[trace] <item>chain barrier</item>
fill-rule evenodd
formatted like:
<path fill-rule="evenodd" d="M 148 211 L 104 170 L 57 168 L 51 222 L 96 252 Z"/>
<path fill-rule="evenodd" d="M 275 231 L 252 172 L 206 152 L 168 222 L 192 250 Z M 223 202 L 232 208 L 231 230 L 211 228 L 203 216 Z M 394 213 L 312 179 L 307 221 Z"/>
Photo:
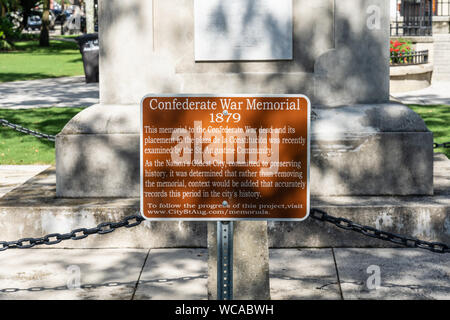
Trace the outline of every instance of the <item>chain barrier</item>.
<path fill-rule="evenodd" d="M 12 128 L 12 129 L 22 133 L 28 134 L 41 139 L 45 139 L 49 141 L 55 142 L 55 136 L 42 133 L 26 128 L 20 125 L 14 124 L 4 119 L 0 119 L 0 124 L 7 127 Z"/>
<path fill-rule="evenodd" d="M 450 247 L 444 243 L 424 241 L 416 238 L 397 234 L 384 231 L 368 226 L 361 225 L 347 219 L 332 216 L 321 210 L 313 208 L 310 212 L 310 217 L 317 220 L 330 223 L 342 229 L 354 231 L 369 237 L 389 242 L 411 248 L 417 248 L 431 251 L 437 253 L 445 254 L 446 253 L 450 253 Z"/>
<path fill-rule="evenodd" d="M 38 238 L 23 238 L 16 241 L 0 241 L 0 251 L 4 251 L 8 249 L 24 249 L 31 248 L 37 245 L 54 245 L 66 240 L 80 240 L 94 234 L 107 234 L 112 232 L 119 228 L 125 227 L 130 228 L 140 225 L 145 219 L 138 215 L 126 216 L 123 220 L 116 222 L 106 222 L 98 224 L 97 227 L 91 228 L 81 228 L 75 229 L 70 232 L 62 234 L 60 233 L 54 233 Z"/>

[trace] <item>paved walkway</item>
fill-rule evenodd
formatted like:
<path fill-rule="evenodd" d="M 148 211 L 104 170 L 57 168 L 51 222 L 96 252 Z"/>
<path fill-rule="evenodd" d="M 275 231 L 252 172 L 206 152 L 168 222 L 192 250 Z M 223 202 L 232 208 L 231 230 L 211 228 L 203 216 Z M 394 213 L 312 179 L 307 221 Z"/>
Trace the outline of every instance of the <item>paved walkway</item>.
<path fill-rule="evenodd" d="M 395 99 L 405 104 L 431 105 L 440 104 L 450 105 L 450 82 L 435 82 L 429 87 L 421 90 L 402 93 L 392 94 L 391 96 Z"/>
<path fill-rule="evenodd" d="M 0 108 L 7 108 L 11 109 L 24 108 L 51 107 L 76 107 L 89 106 L 99 102 L 99 94 L 98 83 L 90 84 L 86 84 L 82 75 L 76 77 L 55 78 L 49 79 L 0 83 L 0 95 L 2 98 L 0 102 Z M 438 82 L 423 90 L 394 94 L 390 95 L 395 99 L 407 104 L 445 104 L 450 105 L 450 82 Z"/>
<path fill-rule="evenodd" d="M 208 254 L 206 249 L 37 249 L 0 251 L 0 299 L 153 299 L 157 300 L 188 299 L 207 299 L 207 262 Z M 270 282 L 271 298 L 276 300 L 325 299 L 450 299 L 450 255 L 442 255 L 425 252 L 414 249 L 271 249 L 270 254 Z M 379 274 L 379 285 L 376 280 Z"/>
<path fill-rule="evenodd" d="M 14 109 L 25 108 L 54 107 L 84 107 L 99 103 L 99 94 L 98 83 L 85 84 L 85 76 L 78 76 L 76 77 L 68 77 L 26 81 L 19 81 L 0 83 L 0 108 Z"/>
<path fill-rule="evenodd" d="M 0 165 L 0 198 L 7 193 L 22 184 L 36 175 L 41 172 L 49 168 L 49 165 Z"/>

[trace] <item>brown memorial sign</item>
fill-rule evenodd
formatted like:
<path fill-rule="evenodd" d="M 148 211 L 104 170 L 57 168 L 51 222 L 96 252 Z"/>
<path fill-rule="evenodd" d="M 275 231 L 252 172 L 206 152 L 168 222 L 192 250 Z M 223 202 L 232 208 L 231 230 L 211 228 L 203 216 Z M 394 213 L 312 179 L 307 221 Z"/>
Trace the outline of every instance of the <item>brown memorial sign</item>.
<path fill-rule="evenodd" d="M 165 220 L 304 220 L 309 214 L 309 193 L 310 103 L 308 98 L 302 95 L 232 95 L 224 96 L 202 95 L 146 95 L 141 101 L 141 213 L 146 219 Z"/>

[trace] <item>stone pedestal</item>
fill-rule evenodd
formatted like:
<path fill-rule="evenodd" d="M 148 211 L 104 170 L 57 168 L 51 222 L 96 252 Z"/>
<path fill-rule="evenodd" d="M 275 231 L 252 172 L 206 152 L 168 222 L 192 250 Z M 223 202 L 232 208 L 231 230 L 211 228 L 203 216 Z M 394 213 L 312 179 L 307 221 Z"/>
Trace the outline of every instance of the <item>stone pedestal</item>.
<path fill-rule="evenodd" d="M 394 103 L 382 104 L 356 105 L 331 108 L 313 108 L 311 128 L 311 169 L 310 178 L 311 194 L 324 196 L 361 195 L 433 195 L 433 136 L 419 116 L 406 106 Z M 97 105 L 83 111 L 71 120 L 56 138 L 57 196 L 66 198 L 89 197 L 139 197 L 139 106 Z"/>

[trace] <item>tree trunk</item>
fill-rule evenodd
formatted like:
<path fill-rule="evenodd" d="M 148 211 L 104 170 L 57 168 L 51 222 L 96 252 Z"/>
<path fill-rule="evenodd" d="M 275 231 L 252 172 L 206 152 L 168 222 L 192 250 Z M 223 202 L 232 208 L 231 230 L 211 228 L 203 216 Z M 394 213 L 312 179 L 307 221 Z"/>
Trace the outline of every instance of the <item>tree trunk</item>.
<path fill-rule="evenodd" d="M 26 30 L 27 29 L 29 13 L 29 10 L 26 10 L 24 7 L 23 15 L 22 26 L 22 30 Z"/>
<path fill-rule="evenodd" d="M 43 8 L 42 23 L 40 37 L 40 46 L 44 46 L 47 47 L 50 45 L 49 40 L 49 22 L 50 24 L 49 18 L 49 14 L 50 0 L 44 0 L 43 3 Z"/>
<path fill-rule="evenodd" d="M 61 35 L 64 35 L 64 24 L 66 19 L 65 18 L 65 0 L 62 0 L 61 3 L 61 10 L 62 14 L 61 23 Z"/>

